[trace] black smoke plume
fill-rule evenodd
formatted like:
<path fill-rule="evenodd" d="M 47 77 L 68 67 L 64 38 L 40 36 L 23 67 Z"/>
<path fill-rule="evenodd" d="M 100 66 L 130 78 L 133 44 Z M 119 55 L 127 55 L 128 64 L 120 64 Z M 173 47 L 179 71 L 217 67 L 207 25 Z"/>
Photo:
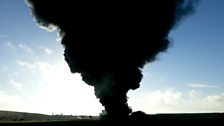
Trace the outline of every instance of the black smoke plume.
<path fill-rule="evenodd" d="M 106 1 L 96 1 L 86 2 L 88 1 L 79 2 L 71 0 L 28 0 L 27 2 L 37 23 L 41 26 L 50 29 L 54 27 L 59 29 L 62 38 L 61 42 L 65 48 L 64 55 L 72 73 L 80 73 L 83 80 L 89 85 L 94 86 L 95 94 L 105 108 L 106 114 L 109 118 L 126 118 L 132 112 L 127 103 L 127 92 L 131 89 L 133 90 L 138 88 L 143 75 L 142 76 L 141 70 L 145 64 L 154 61 L 159 53 L 166 51 L 170 43 L 168 35 L 171 29 L 185 16 L 191 14 L 194 10 L 196 0 L 153 0 L 145 2 L 128 1 L 124 2 Z"/>

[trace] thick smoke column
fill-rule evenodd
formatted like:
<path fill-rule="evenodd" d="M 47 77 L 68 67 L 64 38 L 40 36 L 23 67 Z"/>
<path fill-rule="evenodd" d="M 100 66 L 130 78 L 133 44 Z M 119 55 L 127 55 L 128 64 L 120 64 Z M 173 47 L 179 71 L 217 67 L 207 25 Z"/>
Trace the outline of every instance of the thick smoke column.
<path fill-rule="evenodd" d="M 83 1 L 83 3 L 70 0 L 28 0 L 28 4 L 31 9 L 36 21 L 43 27 L 50 29 L 53 27 L 59 28 L 61 34 L 62 40 L 61 42 L 65 48 L 64 55 L 72 73 L 80 73 L 84 82 L 94 87 L 96 96 L 104 107 L 109 118 L 113 118 L 128 117 L 132 110 L 128 107 L 126 93 L 131 89 L 137 89 L 142 78 L 141 70 L 146 63 L 154 61 L 159 53 L 165 51 L 168 47 L 170 42 L 168 36 L 170 30 L 184 17 L 194 11 L 195 1 L 197 0 L 156 0 L 144 3 L 135 1 L 121 2 L 106 1 L 100 2 L 93 1 L 89 2 Z"/>

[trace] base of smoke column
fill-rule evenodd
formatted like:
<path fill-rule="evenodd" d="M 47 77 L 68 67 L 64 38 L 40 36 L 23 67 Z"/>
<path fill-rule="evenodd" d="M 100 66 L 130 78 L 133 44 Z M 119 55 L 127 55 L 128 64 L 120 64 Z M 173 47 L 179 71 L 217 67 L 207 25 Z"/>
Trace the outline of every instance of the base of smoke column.
<path fill-rule="evenodd" d="M 111 117 L 111 116 L 106 114 L 105 111 L 102 111 L 102 113 L 100 115 L 101 122 L 102 121 L 110 123 L 114 123 L 127 122 L 142 122 L 150 120 L 150 116 L 145 113 L 141 111 L 132 112 L 131 114 L 126 116 L 118 114 L 115 116 Z"/>
<path fill-rule="evenodd" d="M 133 112 L 127 117 L 129 118 L 121 118 L 117 120 L 101 120 L 101 123 L 99 124 L 108 125 L 118 125 L 133 126 L 150 126 L 148 125 L 154 126 L 158 126 L 163 125 L 167 126 L 172 125 L 172 126 L 189 125 L 203 125 L 214 126 L 219 125 L 224 123 L 224 113 L 178 113 L 156 114 L 147 114 L 141 111 L 135 111 L 137 112 Z"/>

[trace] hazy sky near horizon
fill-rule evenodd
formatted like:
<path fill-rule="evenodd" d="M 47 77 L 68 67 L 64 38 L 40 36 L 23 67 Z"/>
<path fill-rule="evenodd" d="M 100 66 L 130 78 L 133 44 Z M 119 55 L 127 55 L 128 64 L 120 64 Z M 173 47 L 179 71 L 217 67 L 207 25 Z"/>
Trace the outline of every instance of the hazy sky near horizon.
<path fill-rule="evenodd" d="M 58 40 L 56 42 L 57 32 L 48 32 L 38 27 L 35 23 L 30 15 L 29 9 L 25 4 L 23 0 L 0 0 L 0 81 L 0 110 L 6 110 L 21 111 L 50 114 L 53 113 L 60 113 L 78 115 L 82 114 L 89 115 L 98 115 L 103 108 L 94 95 L 93 87 L 89 86 L 83 82 L 78 74 L 71 74 L 67 65 L 63 57 L 63 48 Z M 195 14 L 185 19 L 175 30 L 170 33 L 170 37 L 174 44 L 168 49 L 167 53 L 163 53 L 159 56 L 159 60 L 145 66 L 143 70 L 144 76 L 140 88 L 134 91 L 129 91 L 128 95 L 129 99 L 129 104 L 134 111 L 141 110 L 147 113 L 165 113 L 188 112 L 224 112 L 224 69 L 223 65 L 224 59 L 224 28 L 223 24 L 224 20 L 224 0 L 201 0 Z"/>

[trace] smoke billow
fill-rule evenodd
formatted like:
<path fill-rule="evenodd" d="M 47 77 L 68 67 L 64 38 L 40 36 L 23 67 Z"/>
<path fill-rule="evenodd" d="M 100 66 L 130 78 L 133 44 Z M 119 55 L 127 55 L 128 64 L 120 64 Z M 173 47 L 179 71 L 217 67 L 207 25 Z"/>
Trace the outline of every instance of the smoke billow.
<path fill-rule="evenodd" d="M 161 0 L 147 1 L 146 3 L 133 1 L 122 2 L 106 1 L 97 2 L 95 1 L 88 2 L 86 1 L 80 2 L 69 0 L 28 0 L 27 2 L 37 23 L 42 27 L 50 29 L 54 27 L 58 28 L 62 36 L 61 42 L 65 48 L 64 55 L 72 73 L 80 73 L 83 80 L 89 85 L 94 86 L 95 94 L 105 108 L 106 114 L 109 118 L 126 118 L 132 112 L 127 103 L 127 92 L 131 89 L 137 89 L 142 78 L 141 70 L 145 64 L 154 61 L 159 53 L 166 51 L 170 42 L 168 36 L 170 31 L 180 22 L 182 18 L 190 14 L 194 11 L 195 4 L 197 0 Z"/>

